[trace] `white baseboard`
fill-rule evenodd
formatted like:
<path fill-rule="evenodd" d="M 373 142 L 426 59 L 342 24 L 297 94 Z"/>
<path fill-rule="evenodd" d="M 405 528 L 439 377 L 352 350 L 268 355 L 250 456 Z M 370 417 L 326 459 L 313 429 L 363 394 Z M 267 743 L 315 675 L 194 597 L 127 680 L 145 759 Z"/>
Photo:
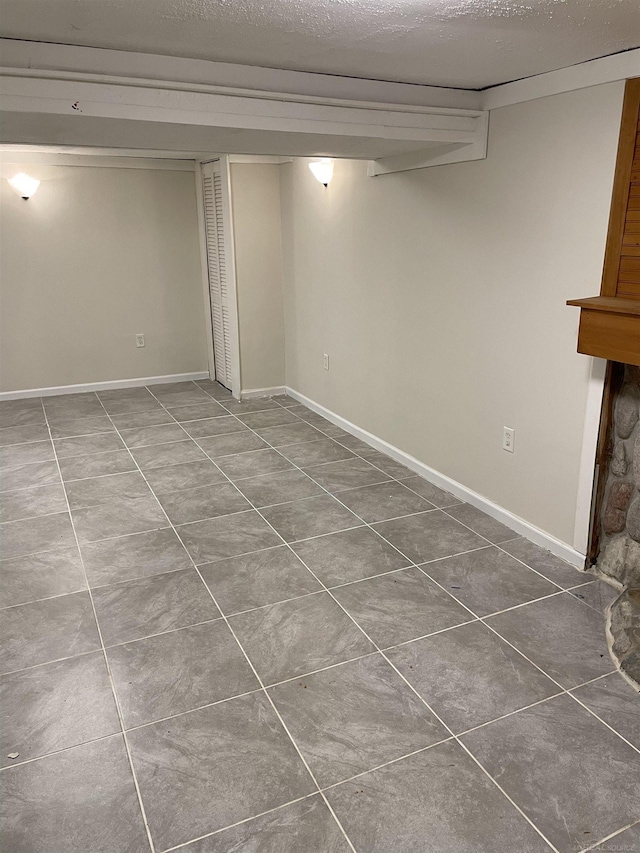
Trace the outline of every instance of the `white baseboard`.
<path fill-rule="evenodd" d="M 404 465 L 438 487 L 445 490 L 460 499 L 476 507 L 522 536 L 542 547 L 580 569 L 584 568 L 585 555 L 548 533 L 538 528 L 469 488 L 432 468 L 412 456 L 354 424 L 314 401 L 292 388 L 286 387 L 286 393 L 341 428 Z"/>
<path fill-rule="evenodd" d="M 210 374 L 207 370 L 199 372 L 119 380 L 51 387 L 16 391 L 0 392 L 0 400 L 11 400 L 36 397 L 117 389 L 141 386 L 208 379 Z"/>
<path fill-rule="evenodd" d="M 272 387 L 264 388 L 241 390 L 241 399 L 243 400 L 255 398 L 275 396 L 285 394 L 286 390 L 285 386 L 276 386 Z"/>

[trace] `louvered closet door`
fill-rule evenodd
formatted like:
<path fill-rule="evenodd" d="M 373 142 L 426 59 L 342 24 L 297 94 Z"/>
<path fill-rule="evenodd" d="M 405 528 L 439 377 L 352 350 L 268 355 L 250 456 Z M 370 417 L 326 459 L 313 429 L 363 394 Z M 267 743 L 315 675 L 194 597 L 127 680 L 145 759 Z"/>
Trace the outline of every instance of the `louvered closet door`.
<path fill-rule="evenodd" d="M 227 269 L 225 254 L 225 225 L 223 213 L 222 182 L 219 161 L 203 165 L 203 191 L 206 237 L 207 261 L 212 319 L 216 380 L 229 389 L 232 389 L 232 358 Z"/>

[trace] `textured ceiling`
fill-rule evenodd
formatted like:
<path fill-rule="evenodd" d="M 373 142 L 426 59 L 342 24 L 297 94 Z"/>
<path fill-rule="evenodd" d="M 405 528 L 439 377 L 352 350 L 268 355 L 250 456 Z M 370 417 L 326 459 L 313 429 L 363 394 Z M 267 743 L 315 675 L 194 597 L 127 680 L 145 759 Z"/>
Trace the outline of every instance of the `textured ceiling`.
<path fill-rule="evenodd" d="M 465 88 L 481 88 L 557 69 L 640 45 L 640 3 L 636 0 L 1 0 L 2 35 L 6 37 L 152 53 L 347 76 Z"/>

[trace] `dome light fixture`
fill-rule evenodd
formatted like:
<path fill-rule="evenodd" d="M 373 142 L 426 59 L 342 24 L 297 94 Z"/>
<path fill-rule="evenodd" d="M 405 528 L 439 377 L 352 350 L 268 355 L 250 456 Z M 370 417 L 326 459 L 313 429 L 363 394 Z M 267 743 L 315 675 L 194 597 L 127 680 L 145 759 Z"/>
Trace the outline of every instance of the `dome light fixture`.
<path fill-rule="evenodd" d="M 31 177 L 24 173 L 19 173 L 7 180 L 16 193 L 25 200 L 27 200 L 34 195 L 40 184 L 39 180 Z"/>
<path fill-rule="evenodd" d="M 332 178 L 334 166 L 334 160 L 330 158 L 322 158 L 322 159 L 309 163 L 309 167 L 316 179 L 326 187 L 327 187 Z"/>

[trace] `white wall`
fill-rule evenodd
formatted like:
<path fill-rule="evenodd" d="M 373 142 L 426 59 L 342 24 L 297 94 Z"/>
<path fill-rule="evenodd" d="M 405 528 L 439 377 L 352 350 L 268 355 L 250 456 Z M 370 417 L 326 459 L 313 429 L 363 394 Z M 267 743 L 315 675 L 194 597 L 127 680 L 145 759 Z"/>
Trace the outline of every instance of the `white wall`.
<path fill-rule="evenodd" d="M 231 177 L 240 345 L 241 386 L 243 391 L 283 386 L 285 379 L 280 197 L 279 172 L 281 166 L 269 164 L 232 164 Z"/>
<path fill-rule="evenodd" d="M 287 384 L 293 388 L 565 542 L 572 545 L 590 358 L 576 354 L 577 310 L 565 306 L 565 299 L 598 294 L 599 289 L 624 85 L 615 83 L 502 108 L 491 113 L 488 160 L 369 178 L 365 162 L 337 161 L 333 181 L 326 190 L 313 178 L 304 160 L 283 166 L 282 201 Z M 516 428 L 516 452 L 512 455 L 501 449 L 503 425 Z M 331 371 L 323 370 L 322 353 L 330 353 Z"/>
<path fill-rule="evenodd" d="M 26 202 L 19 198 L 4 180 L 0 181 L 0 274 L 0 391 L 6 391 L 206 371 L 205 316 L 202 294 L 194 173 L 182 171 L 58 166 L 46 166 L 41 163 L 3 167 L 4 176 L 23 170 L 43 180 L 35 196 Z M 136 349 L 135 333 L 145 333 L 146 348 Z"/>

